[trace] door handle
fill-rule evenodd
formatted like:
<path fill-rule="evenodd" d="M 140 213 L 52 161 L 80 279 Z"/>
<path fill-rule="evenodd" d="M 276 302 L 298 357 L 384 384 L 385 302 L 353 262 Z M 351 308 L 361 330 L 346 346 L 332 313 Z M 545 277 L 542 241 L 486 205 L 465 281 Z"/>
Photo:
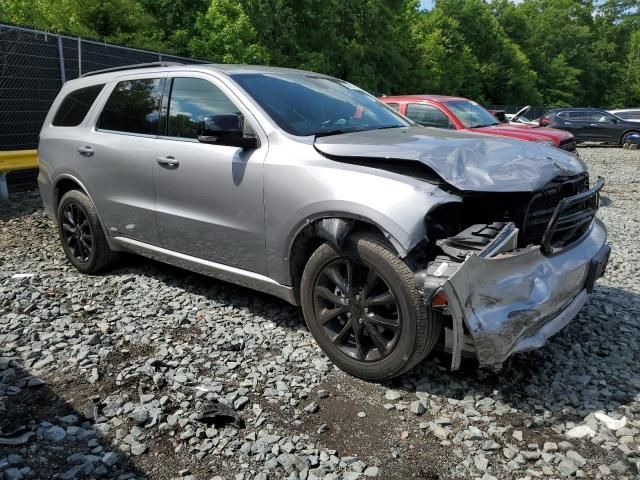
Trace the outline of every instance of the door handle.
<path fill-rule="evenodd" d="M 175 168 L 179 166 L 179 161 L 177 160 L 172 156 L 168 156 L 164 157 L 158 157 L 156 160 L 159 165 L 170 168 Z"/>
<path fill-rule="evenodd" d="M 94 155 L 94 151 L 92 147 L 88 146 L 82 146 L 78 147 L 78 152 L 82 155 L 88 157 L 90 157 Z"/>
<path fill-rule="evenodd" d="M 588 126 L 590 127 L 599 127 L 599 125 L 594 123 L 593 123 Z"/>

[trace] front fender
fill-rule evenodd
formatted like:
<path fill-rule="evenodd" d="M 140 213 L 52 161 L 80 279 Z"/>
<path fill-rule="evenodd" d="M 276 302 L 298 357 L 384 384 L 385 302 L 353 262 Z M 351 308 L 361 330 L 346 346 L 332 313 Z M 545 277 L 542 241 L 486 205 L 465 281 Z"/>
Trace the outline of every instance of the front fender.
<path fill-rule="evenodd" d="M 436 206 L 450 202 L 461 202 L 460 198 L 444 192 L 436 185 L 400 174 L 364 167 L 344 165 L 328 160 L 323 160 L 314 165 L 297 168 L 287 165 L 269 165 L 265 172 L 265 206 L 267 234 L 267 257 L 269 276 L 275 280 L 286 285 L 291 285 L 289 262 L 291 248 L 297 236 L 308 224 L 323 218 L 345 218 L 359 220 L 373 225 L 383 232 L 402 257 L 407 255 L 426 236 L 425 215 Z"/>

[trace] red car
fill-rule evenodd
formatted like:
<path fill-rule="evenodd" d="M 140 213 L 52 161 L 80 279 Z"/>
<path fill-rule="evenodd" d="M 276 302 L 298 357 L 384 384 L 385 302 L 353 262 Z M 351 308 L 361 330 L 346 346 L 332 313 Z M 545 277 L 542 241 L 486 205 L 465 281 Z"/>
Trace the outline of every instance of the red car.
<path fill-rule="evenodd" d="M 436 95 L 407 95 L 403 96 L 387 96 L 379 99 L 417 123 L 425 126 L 469 131 L 543 143 L 571 152 L 575 151 L 576 143 L 573 135 L 565 131 L 524 124 L 499 123 L 493 115 L 479 104 L 466 98 Z"/>

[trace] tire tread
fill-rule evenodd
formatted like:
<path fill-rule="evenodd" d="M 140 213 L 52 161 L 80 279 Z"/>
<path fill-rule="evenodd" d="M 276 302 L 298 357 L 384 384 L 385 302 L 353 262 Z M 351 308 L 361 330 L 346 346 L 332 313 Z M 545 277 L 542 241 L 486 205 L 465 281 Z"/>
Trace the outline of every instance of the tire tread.
<path fill-rule="evenodd" d="M 87 212 L 93 233 L 95 253 L 95 261 L 90 265 L 83 269 L 74 264 L 81 272 L 90 274 L 103 272 L 115 264 L 119 255 L 110 248 L 100 222 L 97 211 L 93 203 L 85 193 L 79 190 L 71 190 L 64 194 L 59 203 L 57 215 L 59 233 L 62 241 L 61 219 L 62 211 L 66 203 L 71 200 L 81 205 Z"/>
<path fill-rule="evenodd" d="M 384 381 L 398 376 L 414 368 L 433 350 L 439 338 L 442 326 L 441 318 L 429 314 L 420 291 L 414 281 L 414 270 L 407 261 L 400 258 L 392 247 L 384 238 L 373 233 L 366 232 L 354 234 L 347 240 L 359 255 L 362 249 L 366 249 L 370 252 L 380 257 L 395 270 L 410 293 L 412 308 L 415 314 L 416 332 L 414 343 L 408 358 L 399 368 L 374 377 L 368 373 L 360 375 L 356 372 L 348 372 L 354 375 L 374 381 Z M 331 244 L 325 243 L 320 246 L 311 256 L 303 273 L 301 285 L 301 296 L 304 308 L 304 298 L 310 294 L 312 272 L 314 264 L 329 251 L 339 253 Z"/>

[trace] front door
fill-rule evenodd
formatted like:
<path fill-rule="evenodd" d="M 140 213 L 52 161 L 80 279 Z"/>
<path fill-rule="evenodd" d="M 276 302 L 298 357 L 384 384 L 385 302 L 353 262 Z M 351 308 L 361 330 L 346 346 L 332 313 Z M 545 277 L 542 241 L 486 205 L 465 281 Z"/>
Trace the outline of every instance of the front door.
<path fill-rule="evenodd" d="M 266 141 L 257 149 L 244 151 L 240 148 L 200 143 L 197 139 L 198 124 L 202 119 L 213 115 L 236 114 L 244 121 L 245 131 L 253 128 L 245 110 L 236 106 L 240 103 L 231 99 L 232 93 L 221 82 L 205 74 L 193 74 L 193 76 L 178 76 L 168 79 L 169 95 L 166 107 L 166 135 L 158 140 L 158 157 L 153 167 L 155 185 L 157 221 L 161 243 L 164 248 L 218 263 L 262 274 L 266 273 L 265 246 L 265 227 L 263 193 L 263 164 L 267 149 Z"/>
<path fill-rule="evenodd" d="M 617 120 L 614 116 L 602 111 L 596 111 L 592 113 L 591 121 L 587 128 L 587 135 L 595 141 L 604 142 L 610 142 L 617 143 L 620 141 L 621 133 L 621 128 Z"/>

